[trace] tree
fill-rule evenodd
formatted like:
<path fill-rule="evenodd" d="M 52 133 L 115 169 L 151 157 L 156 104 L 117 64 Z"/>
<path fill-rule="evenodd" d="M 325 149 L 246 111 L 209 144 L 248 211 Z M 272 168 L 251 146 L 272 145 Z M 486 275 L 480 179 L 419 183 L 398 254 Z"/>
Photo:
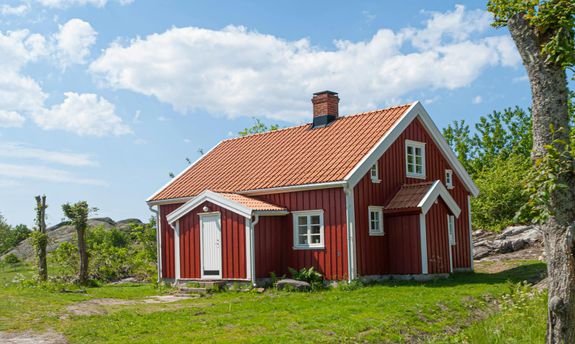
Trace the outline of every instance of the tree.
<path fill-rule="evenodd" d="M 268 126 L 258 119 L 257 118 L 253 118 L 255 122 L 253 126 L 245 129 L 239 132 L 238 133 L 240 137 L 242 137 L 259 133 L 262 133 L 279 129 L 279 125 L 275 124 Z"/>
<path fill-rule="evenodd" d="M 518 49 L 529 78 L 532 95 L 532 108 L 533 160 L 538 169 L 560 172 L 557 174 L 551 173 L 534 189 L 542 196 L 537 198 L 543 200 L 546 217 L 542 226 L 547 256 L 547 266 L 549 278 L 548 305 L 547 343 L 575 343 L 575 171 L 570 146 L 569 97 L 566 70 L 573 69 L 575 62 L 575 5 L 573 0 L 492 0 L 488 2 L 488 10 L 494 14 L 496 27 L 507 26 Z M 545 168 L 540 162 L 552 162 L 560 166 L 569 166 L 565 169 Z M 558 159 L 546 159 L 550 155 Z"/>
<path fill-rule="evenodd" d="M 80 261 L 79 273 L 78 280 L 80 284 L 86 284 L 88 280 L 88 255 L 86 247 L 86 238 L 85 240 L 87 226 L 88 216 L 91 210 L 86 201 L 79 201 L 78 203 L 72 204 L 67 203 L 61 206 L 66 217 L 71 221 L 75 228 L 77 233 L 78 246 L 78 250 Z"/>
<path fill-rule="evenodd" d="M 46 202 L 46 196 L 35 196 L 36 204 L 36 230 L 32 237 L 33 245 L 36 251 L 36 255 L 38 268 L 38 277 L 40 281 L 46 281 L 48 276 L 47 265 L 47 250 L 48 238 L 46 232 L 46 216 L 45 212 L 47 207 Z"/>

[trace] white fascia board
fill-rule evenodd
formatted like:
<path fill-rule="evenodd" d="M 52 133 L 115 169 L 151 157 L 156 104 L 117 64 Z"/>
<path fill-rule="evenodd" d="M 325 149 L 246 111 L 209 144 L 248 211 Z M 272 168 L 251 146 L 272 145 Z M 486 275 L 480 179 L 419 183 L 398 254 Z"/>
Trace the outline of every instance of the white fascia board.
<path fill-rule="evenodd" d="M 348 183 L 345 181 L 336 181 L 332 182 L 318 183 L 278 187 L 259 189 L 240 191 L 235 193 L 248 196 L 255 195 L 265 195 L 279 193 L 291 192 L 300 191 L 321 189 L 341 187 L 345 187 Z"/>
<path fill-rule="evenodd" d="M 181 172 L 176 176 L 169 181 L 160 188 L 152 195 L 146 200 L 149 204 L 153 203 L 152 199 L 163 190 L 170 185 L 200 161 L 207 156 L 224 141 L 220 141 L 217 145 L 213 147 L 207 152 L 201 156 Z M 155 203 L 153 204 L 157 204 L 159 203 Z"/>
<path fill-rule="evenodd" d="M 414 109 L 419 102 L 414 102 L 404 113 L 400 119 L 396 122 L 378 142 L 347 175 L 344 180 L 348 182 L 349 187 L 353 188 L 363 177 L 392 144 L 403 132 L 415 117 L 417 113 Z"/>
<path fill-rule="evenodd" d="M 350 187 L 354 187 L 363 177 L 376 162 L 387 150 L 412 122 L 417 117 L 419 117 L 424 126 L 444 156 L 452 167 L 454 171 L 461 179 L 467 190 L 474 196 L 479 195 L 479 190 L 465 169 L 459 161 L 445 140 L 443 136 L 421 103 L 418 100 L 409 107 L 398 121 L 394 125 L 379 141 L 344 179 L 348 182 Z"/>
<path fill-rule="evenodd" d="M 177 198 L 161 200 L 153 201 L 149 201 L 145 202 L 150 206 L 153 206 L 170 204 L 186 202 L 190 200 L 195 197 L 184 197 L 180 198 Z"/>
<path fill-rule="evenodd" d="M 206 190 L 166 216 L 168 223 L 173 223 L 204 202 L 208 201 L 243 216 L 251 219 L 252 211 L 253 210 L 239 203 L 230 200 L 210 190 Z"/>
<path fill-rule="evenodd" d="M 457 217 L 459 217 L 461 210 L 454 199 L 451 196 L 448 191 L 438 179 L 432 185 L 428 191 L 424 196 L 418 205 L 418 207 L 422 209 L 422 214 L 427 214 L 437 198 L 441 197 L 444 201 L 453 214 Z"/>

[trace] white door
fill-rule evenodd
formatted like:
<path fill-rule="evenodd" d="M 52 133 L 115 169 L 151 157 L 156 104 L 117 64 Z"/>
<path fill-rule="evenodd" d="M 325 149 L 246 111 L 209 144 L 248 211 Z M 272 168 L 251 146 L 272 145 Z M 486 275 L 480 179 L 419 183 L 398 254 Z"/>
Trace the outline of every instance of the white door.
<path fill-rule="evenodd" d="M 207 279 L 221 279 L 222 275 L 222 260 L 221 237 L 221 229 L 220 214 L 206 214 L 200 216 L 201 226 L 202 263 L 202 278 Z"/>

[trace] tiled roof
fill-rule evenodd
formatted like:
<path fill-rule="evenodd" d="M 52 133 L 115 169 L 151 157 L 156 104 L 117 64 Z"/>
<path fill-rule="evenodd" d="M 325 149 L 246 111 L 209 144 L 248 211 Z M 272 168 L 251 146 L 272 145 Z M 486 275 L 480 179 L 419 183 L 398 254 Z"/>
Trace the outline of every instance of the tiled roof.
<path fill-rule="evenodd" d="M 237 194 L 231 193 L 218 193 L 222 196 L 229 200 L 236 202 L 256 211 L 287 211 L 287 209 L 273 204 L 269 203 L 253 198 Z"/>
<path fill-rule="evenodd" d="M 216 191 L 233 193 L 241 191 L 339 181 L 343 180 L 346 176 L 406 112 L 410 104 L 386 109 L 340 117 L 326 127 L 311 129 L 309 124 L 223 141 L 156 194 L 149 200 L 153 201 L 194 196 L 207 189 Z"/>
<path fill-rule="evenodd" d="M 418 206 L 433 184 L 433 182 L 424 182 L 426 183 L 408 184 L 404 184 L 396 194 L 385 208 L 386 211 L 400 210 L 405 209 L 414 209 L 418 207 Z"/>

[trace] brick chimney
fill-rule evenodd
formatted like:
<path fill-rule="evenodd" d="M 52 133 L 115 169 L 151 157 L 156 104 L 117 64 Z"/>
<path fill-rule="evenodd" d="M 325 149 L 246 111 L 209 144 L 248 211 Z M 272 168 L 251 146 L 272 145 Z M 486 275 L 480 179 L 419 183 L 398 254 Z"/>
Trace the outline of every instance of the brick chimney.
<path fill-rule="evenodd" d="M 313 106 L 313 121 L 312 128 L 323 127 L 334 121 L 338 117 L 339 113 L 338 106 L 339 100 L 338 93 L 330 91 L 321 91 L 313 94 L 312 102 Z"/>

